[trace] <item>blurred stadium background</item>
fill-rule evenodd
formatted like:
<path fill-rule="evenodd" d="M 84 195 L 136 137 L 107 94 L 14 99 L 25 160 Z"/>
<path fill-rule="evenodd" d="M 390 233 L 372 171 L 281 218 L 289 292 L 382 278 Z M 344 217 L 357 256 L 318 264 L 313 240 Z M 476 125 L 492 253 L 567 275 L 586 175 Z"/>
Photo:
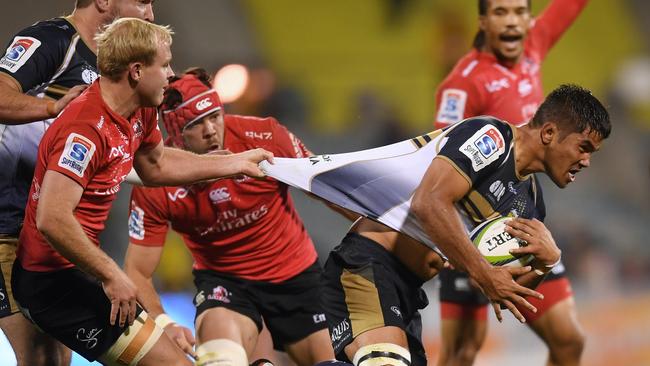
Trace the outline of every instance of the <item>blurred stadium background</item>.
<path fill-rule="evenodd" d="M 179 72 L 190 66 L 201 66 L 215 73 L 228 64 L 244 65 L 225 69 L 218 86 L 224 97 L 228 95 L 227 113 L 276 116 L 317 153 L 345 152 L 386 144 L 432 130 L 435 88 L 457 59 L 469 49 L 476 27 L 476 0 L 333 0 L 325 1 L 257 0 L 181 1 L 159 0 L 155 2 L 156 23 L 172 25 L 176 33 L 173 48 L 175 70 Z M 584 365 L 650 365 L 650 236 L 650 3 L 644 0 L 592 1 L 574 25 L 551 52 L 543 68 L 545 91 L 567 82 L 578 83 L 591 89 L 609 105 L 614 123 L 613 134 L 593 160 L 592 167 L 578 177 L 577 182 L 561 192 L 546 180 L 548 224 L 562 250 L 577 297 L 580 319 L 588 335 Z M 541 341 L 511 318 L 503 324 L 492 321 L 487 342 L 476 365 L 543 365 L 546 353 Z M 177 236 L 171 235 L 156 279 L 158 288 L 166 294 L 164 300 L 170 315 L 190 326 L 193 321 L 191 259 Z M 342 237 L 349 224 L 318 203 L 294 191 L 296 202 L 323 260 Z M 8 44 L 15 32 L 36 21 L 69 13 L 75 2 L 25 0 L 13 3 L 0 24 L 0 39 Z M 121 263 L 128 240 L 126 226 L 130 188 L 124 185 L 103 238 L 104 249 Z M 437 282 L 427 283 L 431 305 L 424 312 L 424 334 L 431 363 L 436 359 L 438 340 Z M 16 365 L 5 338 L 0 333 L 0 365 Z M 533 13 L 539 12 L 549 1 L 533 0 Z M 89 364 L 76 355 L 73 365 Z"/>

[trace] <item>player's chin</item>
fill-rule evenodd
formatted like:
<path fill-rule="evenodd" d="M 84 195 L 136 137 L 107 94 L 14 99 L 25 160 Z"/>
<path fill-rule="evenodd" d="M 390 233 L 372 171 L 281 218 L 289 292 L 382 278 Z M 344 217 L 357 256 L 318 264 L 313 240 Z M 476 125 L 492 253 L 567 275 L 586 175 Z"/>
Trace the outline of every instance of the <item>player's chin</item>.
<path fill-rule="evenodd" d="M 564 174 L 553 174 L 549 175 L 549 176 L 554 183 L 560 188 L 564 188 L 568 186 L 568 184 L 572 182 L 573 181 L 570 176 L 568 172 Z"/>

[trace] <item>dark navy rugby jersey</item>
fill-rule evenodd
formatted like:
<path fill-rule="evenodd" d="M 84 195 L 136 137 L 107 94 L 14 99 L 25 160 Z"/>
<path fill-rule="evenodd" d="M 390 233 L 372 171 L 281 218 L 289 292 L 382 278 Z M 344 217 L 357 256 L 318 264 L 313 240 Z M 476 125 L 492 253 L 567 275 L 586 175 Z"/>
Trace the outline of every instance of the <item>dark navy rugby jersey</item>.
<path fill-rule="evenodd" d="M 72 24 L 64 18 L 56 18 L 37 23 L 19 32 L 9 41 L 5 52 L 0 61 L 0 71 L 16 80 L 24 93 L 41 98 L 45 96 L 56 99 L 60 98 L 73 86 L 92 83 L 97 77 L 96 56 L 81 39 Z M 0 124 L 0 160 L 2 164 L 0 171 L 0 234 L 16 235 L 20 229 L 24 214 L 24 209 L 33 174 L 38 145 L 45 131 L 54 119 L 47 120 L 18 125 L 10 125 Z"/>
<path fill-rule="evenodd" d="M 459 202 L 460 210 L 477 223 L 490 218 L 512 214 L 526 218 L 536 218 L 543 222 L 545 215 L 545 208 L 540 184 L 534 174 L 523 177 L 516 172 L 514 145 L 516 130 L 512 125 L 491 117 L 484 116 L 469 119 L 445 129 L 446 141 L 436 157 L 446 159 L 467 179 L 471 186 L 471 191 Z"/>

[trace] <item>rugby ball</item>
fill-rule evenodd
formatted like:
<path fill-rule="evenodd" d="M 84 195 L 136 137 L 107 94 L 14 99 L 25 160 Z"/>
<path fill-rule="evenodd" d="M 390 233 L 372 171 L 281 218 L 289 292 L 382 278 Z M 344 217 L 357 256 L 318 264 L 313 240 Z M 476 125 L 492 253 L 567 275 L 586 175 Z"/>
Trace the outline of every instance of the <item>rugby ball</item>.
<path fill-rule="evenodd" d="M 506 222 L 512 219 L 512 217 L 506 216 L 486 221 L 474 228 L 470 234 L 470 238 L 479 251 L 488 262 L 495 266 L 510 266 L 521 267 L 526 265 L 532 261 L 533 256 L 528 254 L 520 256 L 515 256 L 509 253 L 511 249 L 524 246 L 528 243 L 524 241 L 513 237 L 505 231 L 506 226 Z"/>

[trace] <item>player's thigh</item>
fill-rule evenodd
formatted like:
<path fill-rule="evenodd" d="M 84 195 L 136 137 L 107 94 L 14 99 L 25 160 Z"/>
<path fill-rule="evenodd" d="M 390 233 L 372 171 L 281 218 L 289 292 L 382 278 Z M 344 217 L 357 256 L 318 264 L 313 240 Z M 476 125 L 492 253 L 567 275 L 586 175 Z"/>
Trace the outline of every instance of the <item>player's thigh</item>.
<path fill-rule="evenodd" d="M 551 349 L 575 346 L 581 348 L 584 341 L 584 333 L 578 320 L 574 297 L 570 296 L 559 301 L 549 308 L 538 318 L 528 324 L 545 342 Z"/>
<path fill-rule="evenodd" d="M 230 275 L 210 270 L 193 270 L 194 282 L 197 289 L 197 294 L 194 299 L 194 304 L 196 308 L 196 317 L 195 322 L 198 344 L 217 339 L 228 339 L 242 345 L 248 355 L 252 354 L 257 340 L 258 333 L 262 330 L 263 324 L 259 311 L 251 296 L 249 289 L 250 285 L 249 281 Z"/>
<path fill-rule="evenodd" d="M 198 344 L 217 339 L 229 339 L 242 345 L 248 355 L 252 354 L 255 348 L 259 331 L 258 326 L 250 317 L 224 307 L 215 307 L 204 310 L 196 319 L 196 332 Z"/>
<path fill-rule="evenodd" d="M 312 333 L 305 338 L 295 342 L 291 343 L 285 345 L 285 350 L 298 365 L 310 366 L 323 361 L 334 359 L 334 355 L 328 329 L 326 328 Z"/>
<path fill-rule="evenodd" d="M 16 313 L 0 319 L 0 327 L 7 338 L 14 352 L 18 366 L 27 365 L 33 366 L 46 365 L 69 365 L 71 358 L 71 352 L 68 348 L 52 337 L 40 331 L 27 319 L 20 313 Z"/>

